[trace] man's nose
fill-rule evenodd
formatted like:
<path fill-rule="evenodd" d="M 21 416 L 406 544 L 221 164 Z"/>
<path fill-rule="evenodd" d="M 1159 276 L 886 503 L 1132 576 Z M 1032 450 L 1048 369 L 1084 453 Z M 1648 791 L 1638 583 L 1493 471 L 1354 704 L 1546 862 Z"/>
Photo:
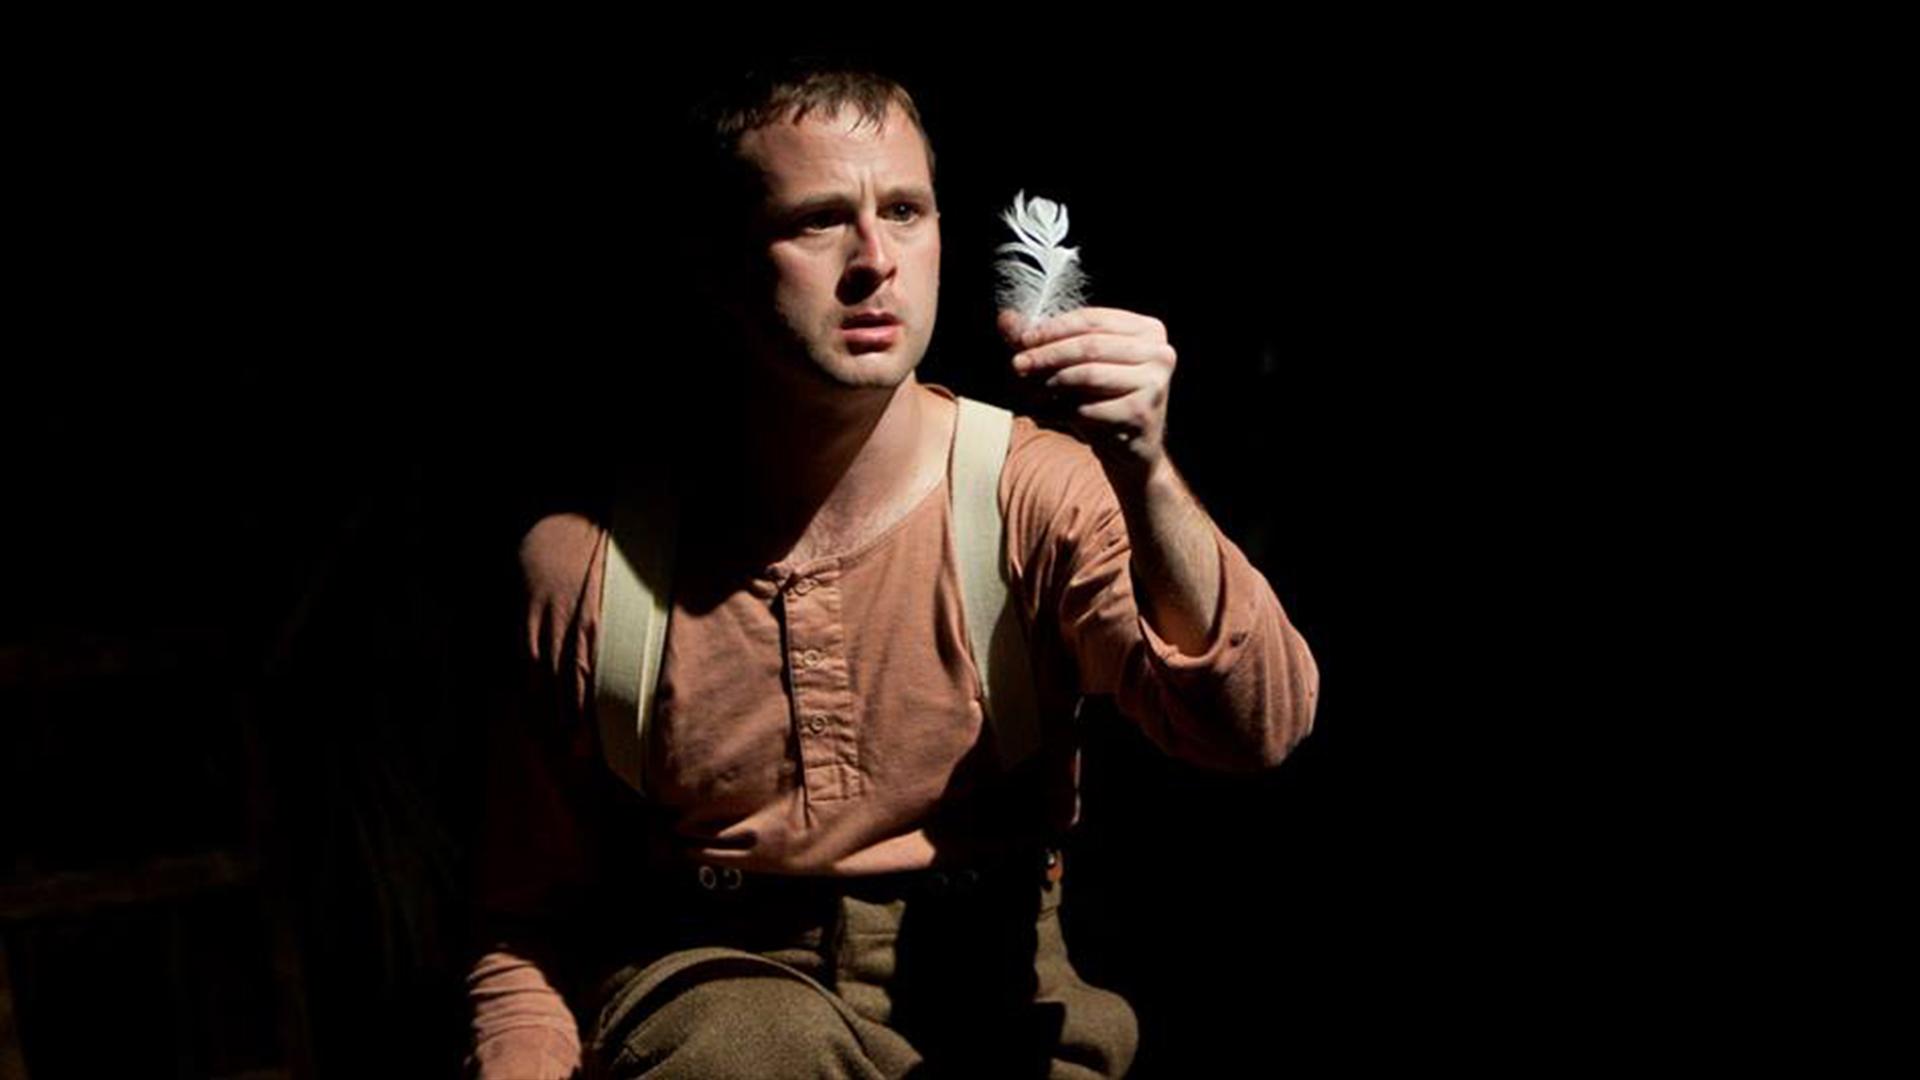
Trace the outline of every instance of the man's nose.
<path fill-rule="evenodd" d="M 887 235 L 884 225 L 875 214 L 862 213 L 853 234 L 854 248 L 847 267 L 847 277 L 868 281 L 874 286 L 892 277 L 898 267 L 892 245 L 892 239 Z"/>

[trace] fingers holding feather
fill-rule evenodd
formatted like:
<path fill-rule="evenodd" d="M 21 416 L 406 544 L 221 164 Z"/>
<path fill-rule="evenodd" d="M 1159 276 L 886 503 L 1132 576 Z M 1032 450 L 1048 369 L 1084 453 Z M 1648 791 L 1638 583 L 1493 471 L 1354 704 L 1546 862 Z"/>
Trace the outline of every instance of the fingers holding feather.
<path fill-rule="evenodd" d="M 1163 373 L 1151 367 L 1137 364 L 1090 362 L 1063 368 L 1046 377 L 1042 385 L 1060 400 L 1099 401 L 1143 391 L 1155 396 L 1163 395 L 1168 381 Z"/>
<path fill-rule="evenodd" d="M 1084 307 L 1023 326 L 1016 314 L 1012 324 L 1014 330 L 1013 339 L 1019 344 L 1029 348 L 1084 334 L 1120 334 L 1167 342 L 1166 326 L 1158 319 L 1123 309 L 1098 307 Z M 1002 326 L 1004 333 L 1010 324 L 1003 316 Z"/>
<path fill-rule="evenodd" d="M 1013 357 L 1015 372 L 1024 375 L 1056 371 L 1080 364 L 1093 363 L 1154 365 L 1170 371 L 1176 363 L 1176 353 L 1165 340 L 1130 334 L 1097 332 L 1082 334 L 1027 348 Z"/>
<path fill-rule="evenodd" d="M 1016 311 L 1004 309 L 998 312 L 997 327 L 1004 341 L 1009 345 L 1017 348 L 1021 345 L 1026 323 L 1025 317 Z"/>
<path fill-rule="evenodd" d="M 1065 421 L 1084 441 L 1096 446 L 1133 443 L 1146 448 L 1157 446 L 1164 426 L 1169 383 L 1167 370 L 1156 365 L 1089 363 L 1062 368 L 1044 381 L 1045 403 L 1039 412 Z"/>

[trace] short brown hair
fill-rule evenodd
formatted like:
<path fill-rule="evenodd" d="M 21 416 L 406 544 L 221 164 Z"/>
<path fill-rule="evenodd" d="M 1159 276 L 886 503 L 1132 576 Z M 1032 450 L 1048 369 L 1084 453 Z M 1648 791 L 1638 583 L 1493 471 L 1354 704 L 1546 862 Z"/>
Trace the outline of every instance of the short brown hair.
<path fill-rule="evenodd" d="M 709 151 L 722 158 L 732 160 L 745 133 L 779 122 L 797 123 L 815 112 L 830 117 L 849 107 L 856 109 L 862 123 L 877 127 L 885 122 L 890 107 L 897 105 L 919 132 L 926 150 L 930 177 L 934 169 L 934 153 L 921 116 L 909 92 L 898 81 L 871 69 L 818 57 L 793 57 L 775 65 L 746 73 L 740 80 L 721 89 L 697 110 L 699 128 L 710 137 Z"/>

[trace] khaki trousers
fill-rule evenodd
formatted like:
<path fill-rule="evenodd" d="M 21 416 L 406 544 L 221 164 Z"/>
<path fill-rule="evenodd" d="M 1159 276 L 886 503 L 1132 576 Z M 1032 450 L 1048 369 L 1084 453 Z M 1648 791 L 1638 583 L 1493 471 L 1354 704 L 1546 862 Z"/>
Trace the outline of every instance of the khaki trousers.
<path fill-rule="evenodd" d="M 587 1076 L 656 1078 L 969 1076 L 1091 1078 L 1124 1076 L 1138 1048 L 1137 1018 L 1123 997 L 1083 982 L 1069 961 L 1058 918 L 1062 883 L 1039 856 L 996 865 L 871 879 L 781 879 L 703 872 L 707 882 L 655 898 L 654 932 L 636 958 L 600 980 L 591 1000 Z"/>

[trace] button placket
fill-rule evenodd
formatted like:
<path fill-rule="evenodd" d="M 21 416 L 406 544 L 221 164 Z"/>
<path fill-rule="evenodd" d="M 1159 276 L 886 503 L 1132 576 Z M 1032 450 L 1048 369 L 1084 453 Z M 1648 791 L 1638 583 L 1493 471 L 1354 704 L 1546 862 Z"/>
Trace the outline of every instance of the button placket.
<path fill-rule="evenodd" d="M 858 742 L 848 720 L 852 713 L 851 687 L 845 662 L 845 629 L 840 620 L 840 598 L 831 569 L 792 577 L 784 592 L 788 654 L 788 678 L 805 787 L 810 802 L 849 798 L 861 794 L 864 786 L 858 770 Z"/>

